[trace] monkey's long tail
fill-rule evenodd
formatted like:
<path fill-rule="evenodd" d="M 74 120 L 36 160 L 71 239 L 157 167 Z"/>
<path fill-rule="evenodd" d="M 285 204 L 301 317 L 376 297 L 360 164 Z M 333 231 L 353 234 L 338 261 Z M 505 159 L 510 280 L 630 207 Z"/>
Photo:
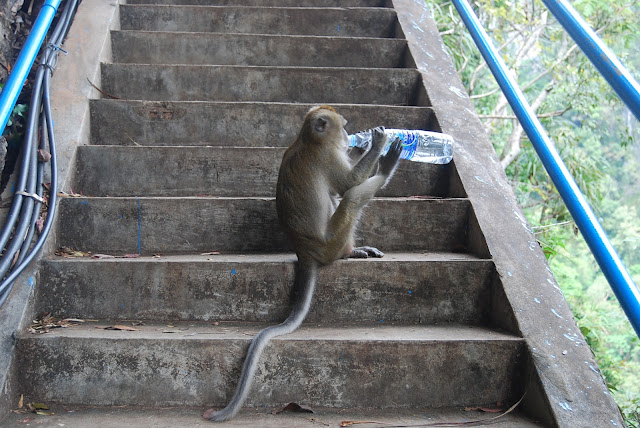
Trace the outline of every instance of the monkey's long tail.
<path fill-rule="evenodd" d="M 223 409 L 215 412 L 208 410 L 203 414 L 203 418 L 216 422 L 229 420 L 234 417 L 243 404 L 248 394 L 260 356 L 265 346 L 271 338 L 293 332 L 301 325 L 309 310 L 316 283 L 318 266 L 315 262 L 307 263 L 303 267 L 299 261 L 296 265 L 294 285 L 300 294 L 292 311 L 288 318 L 280 324 L 268 327 L 260 331 L 252 341 L 248 350 L 236 391 L 228 405 Z"/>

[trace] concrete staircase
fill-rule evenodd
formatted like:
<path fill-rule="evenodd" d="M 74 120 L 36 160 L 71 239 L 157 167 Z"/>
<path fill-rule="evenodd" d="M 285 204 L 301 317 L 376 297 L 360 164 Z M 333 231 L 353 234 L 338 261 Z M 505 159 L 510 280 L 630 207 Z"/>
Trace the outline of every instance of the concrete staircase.
<path fill-rule="evenodd" d="M 482 194 L 477 187 L 497 166 L 467 101 L 454 74 L 447 70 L 450 89 L 429 81 L 423 53 L 442 47 L 425 45 L 416 30 L 439 40 L 422 4 L 413 1 L 339 0 L 131 0 L 119 6 L 120 27 L 111 32 L 112 62 L 101 64 L 101 89 L 106 96 L 90 101 L 90 143 L 77 148 L 72 188 L 80 196 L 61 199 L 55 246 L 90 252 L 95 258 L 47 257 L 41 261 L 33 312 L 94 321 L 40 335 L 20 332 L 17 344 L 17 391 L 28 400 L 58 404 L 59 411 L 45 420 L 70 426 L 208 426 L 199 416 L 206 407 L 224 407 L 234 390 L 248 343 L 260 327 L 283 320 L 289 310 L 294 257 L 277 223 L 274 198 L 277 172 L 284 149 L 294 140 L 306 111 L 314 104 L 333 104 L 347 119 L 349 133 L 377 126 L 445 131 L 457 138 L 455 162 L 442 166 L 403 162 L 389 186 L 371 203 L 360 225 L 360 241 L 386 251 L 384 259 L 339 261 L 321 271 L 311 313 L 300 331 L 274 340 L 265 350 L 247 406 L 230 426 L 337 426 L 342 420 L 375 421 L 370 426 L 468 421 L 493 416 L 462 410 L 470 406 L 511 406 L 527 392 L 519 408 L 498 420 L 500 427 L 583 426 L 574 414 L 562 415 L 564 395 L 574 384 L 564 378 L 557 393 L 559 366 L 552 367 L 548 353 L 536 350 L 537 335 L 527 336 L 536 313 L 520 314 L 525 305 L 509 296 L 549 284 L 534 279 L 519 290 L 497 257 L 509 249 L 494 251 L 496 229 L 483 230 L 488 205 L 514 202 L 510 190 Z M 291 401 L 317 412 L 270 414 Z M 546 325 L 559 324 L 550 313 L 533 321 L 550 338 Z M 572 326 L 566 304 L 554 312 Z M 135 332 L 95 328 L 115 325 L 132 326 Z M 514 220 L 499 220 L 508 235 Z M 451 116 L 466 122 L 459 127 L 451 126 Z M 542 303 L 556 306 L 557 294 Z M 587 352 L 580 341 L 580 361 Z M 619 421 L 614 413 L 603 418 Z"/>

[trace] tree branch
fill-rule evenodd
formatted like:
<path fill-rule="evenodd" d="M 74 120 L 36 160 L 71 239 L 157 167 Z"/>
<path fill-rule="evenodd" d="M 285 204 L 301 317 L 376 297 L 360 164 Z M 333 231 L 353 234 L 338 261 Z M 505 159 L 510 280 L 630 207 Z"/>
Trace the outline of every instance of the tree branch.
<path fill-rule="evenodd" d="M 478 115 L 479 118 L 484 119 L 512 120 L 517 119 L 516 115 Z M 539 118 L 544 118 L 555 117 L 560 116 L 567 112 L 570 108 L 570 107 L 565 108 L 565 109 L 552 112 L 537 114 L 536 116 Z"/>
<path fill-rule="evenodd" d="M 514 161 L 518 158 L 522 148 L 520 142 L 523 132 L 522 126 L 516 121 L 514 121 L 513 129 L 508 141 L 500 157 L 501 164 L 505 169 Z M 532 104 L 531 107 L 534 112 L 538 109 L 544 100 L 552 90 L 552 86 L 548 86 L 538 95 Z"/>

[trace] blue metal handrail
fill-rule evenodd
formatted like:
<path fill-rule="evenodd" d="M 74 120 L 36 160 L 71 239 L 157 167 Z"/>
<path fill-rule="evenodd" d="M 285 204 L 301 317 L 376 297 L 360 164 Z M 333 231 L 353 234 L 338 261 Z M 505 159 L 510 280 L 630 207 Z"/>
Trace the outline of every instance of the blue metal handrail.
<path fill-rule="evenodd" d="M 4 131 L 5 127 L 26 79 L 56 13 L 61 0 L 46 0 L 41 9 L 28 37 L 0 95 L 0 133 Z"/>
<path fill-rule="evenodd" d="M 609 49 L 570 4 L 565 0 L 542 0 L 547 7 L 567 32 L 573 39 L 632 112 L 639 121 L 640 119 L 640 85 L 613 53 Z"/>
<path fill-rule="evenodd" d="M 515 81 L 507 71 L 506 65 L 489 38 L 469 4 L 466 0 L 452 0 L 452 1 L 527 135 L 571 214 L 614 292 L 636 333 L 640 338 L 640 292 L 619 257 L 553 144 Z M 623 77 L 627 78 L 627 85 L 615 84 L 627 93 L 631 92 L 631 96 L 625 98 L 630 100 L 630 108 L 640 106 L 637 102 L 640 98 L 638 85 L 620 63 L 610 58 L 602 62 L 610 62 L 608 68 L 626 73 L 608 73 L 608 77 L 616 80 Z M 590 34 L 583 28 L 580 36 L 586 39 L 581 48 L 585 50 L 598 49 L 604 53 L 602 42 L 593 40 L 598 37 L 591 30 Z M 572 28 L 578 24 L 576 20 L 559 20 L 562 24 Z M 564 4 L 553 8 L 565 12 L 570 9 Z M 565 3 L 561 0 L 542 0 L 546 3 Z M 607 54 L 615 58 L 607 49 Z M 637 118 L 639 113 L 634 112 Z M 574 10 L 572 15 L 577 15 Z"/>

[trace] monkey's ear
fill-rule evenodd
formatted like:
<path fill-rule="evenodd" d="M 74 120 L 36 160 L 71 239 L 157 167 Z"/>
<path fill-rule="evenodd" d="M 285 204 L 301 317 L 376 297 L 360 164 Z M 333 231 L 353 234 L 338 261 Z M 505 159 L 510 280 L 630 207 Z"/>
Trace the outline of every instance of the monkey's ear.
<path fill-rule="evenodd" d="M 324 132 L 326 129 L 328 122 L 327 120 L 322 117 L 320 117 L 315 120 L 314 125 L 314 129 L 318 132 Z"/>

